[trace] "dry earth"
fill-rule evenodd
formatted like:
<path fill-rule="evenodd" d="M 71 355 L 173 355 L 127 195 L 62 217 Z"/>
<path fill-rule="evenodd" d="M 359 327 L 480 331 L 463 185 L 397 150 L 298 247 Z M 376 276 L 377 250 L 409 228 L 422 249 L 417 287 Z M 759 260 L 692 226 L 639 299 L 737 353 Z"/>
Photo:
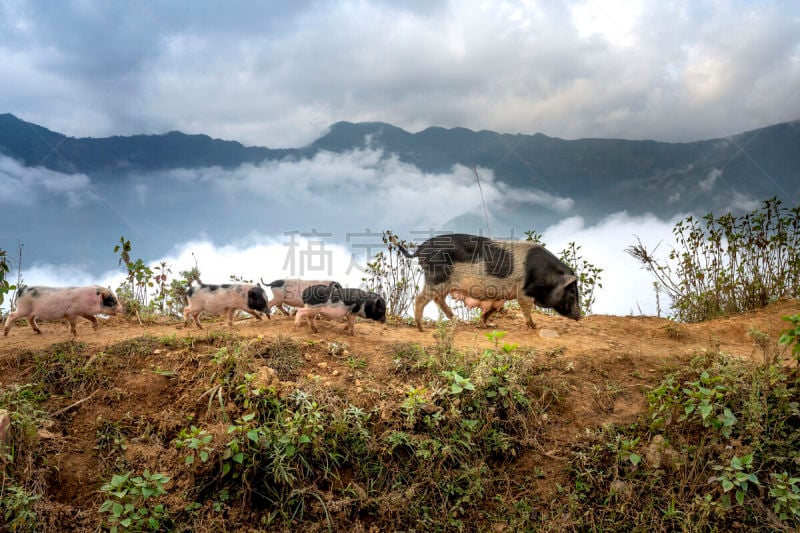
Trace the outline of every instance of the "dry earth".
<path fill-rule="evenodd" d="M 656 317 L 591 315 L 579 322 L 543 315 L 535 317 L 537 330 L 526 329 L 519 311 L 508 311 L 497 318 L 496 329 L 508 332 L 502 342 L 517 343 L 521 349 L 550 366 L 565 383 L 570 394 L 551 416 L 540 449 L 529 449 L 518 461 L 519 469 L 538 469 L 537 486 L 531 489 L 543 495 L 554 489 L 567 457 L 563 450 L 589 428 L 632 421 L 646 409 L 645 394 L 666 372 L 682 365 L 698 351 L 713 348 L 737 357 L 760 360 L 764 354 L 747 332 L 754 329 L 769 334 L 770 346 L 777 348 L 778 333 L 788 325 L 780 317 L 800 312 L 799 300 L 784 300 L 760 310 L 699 324 L 681 325 Z M 99 485 L 108 480 L 95 445 L 99 421 L 146 415 L 149 424 L 166 427 L 172 432 L 188 424 L 178 413 L 187 411 L 186 405 L 202 406 L 207 400 L 198 400 L 196 381 L 197 356 L 189 357 L 182 349 L 162 349 L 137 360 L 113 378 L 113 385 L 56 417 L 56 425 L 43 434 L 58 450 L 46 491 L 51 505 L 63 507 L 64 524 L 100 505 Z M 305 366 L 296 381 L 312 379 L 346 397 L 356 405 L 396 409 L 410 386 L 424 386 L 391 372 L 392 362 L 389 354 L 397 343 L 418 343 L 426 347 L 436 343 L 431 326 L 423 334 L 405 323 L 383 324 L 359 320 L 354 338 L 344 334 L 342 324 L 321 321 L 319 334 L 312 333 L 306 324 L 295 330 L 291 319 L 278 314 L 268 321 L 241 319 L 231 329 L 238 335 L 253 342 L 266 342 L 280 334 L 298 339 L 304 347 Z M 208 331 L 232 331 L 221 321 L 205 321 L 203 330 L 172 323 L 145 324 L 115 316 L 102 324 L 96 333 L 86 321 L 78 324 L 78 339 L 92 352 L 102 352 L 117 343 L 146 335 L 208 340 Z M 16 326 L 6 338 L 0 338 L 0 388 L 29 380 L 30 355 L 70 339 L 66 323 L 42 323 L 43 334 L 37 336 L 26 326 Z M 479 351 L 493 346 L 483 330 L 470 323 L 460 323 L 455 330 L 455 347 Z M 177 452 L 130 442 L 125 456 L 143 464 Z M 366 361 L 364 368 L 354 368 L 342 357 L 329 354 L 330 342 L 345 343 L 351 357 Z M 47 405 L 51 414 L 82 398 L 65 396 Z M 174 371 L 174 379 L 157 373 L 155 369 Z M 557 333 L 557 337 L 541 336 L 542 331 Z"/>

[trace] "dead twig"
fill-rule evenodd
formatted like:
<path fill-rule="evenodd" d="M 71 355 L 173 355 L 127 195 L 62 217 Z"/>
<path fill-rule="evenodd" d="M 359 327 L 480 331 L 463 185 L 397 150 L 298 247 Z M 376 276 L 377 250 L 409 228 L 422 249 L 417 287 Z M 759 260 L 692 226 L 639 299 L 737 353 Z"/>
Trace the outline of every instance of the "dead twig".
<path fill-rule="evenodd" d="M 69 405 L 49 415 L 52 419 L 70 410 L 87 401 L 92 398 L 95 394 L 102 389 L 97 389 L 88 396 Z"/>

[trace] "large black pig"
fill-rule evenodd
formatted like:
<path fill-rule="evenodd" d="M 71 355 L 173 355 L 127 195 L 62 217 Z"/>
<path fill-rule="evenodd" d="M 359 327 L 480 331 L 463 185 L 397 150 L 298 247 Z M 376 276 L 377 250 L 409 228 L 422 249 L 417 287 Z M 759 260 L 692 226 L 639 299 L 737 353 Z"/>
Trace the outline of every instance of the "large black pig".
<path fill-rule="evenodd" d="M 423 332 L 422 319 L 424 307 L 433 299 L 448 318 L 452 318 L 453 312 L 445 302 L 445 297 L 452 291 L 457 291 L 470 298 L 483 301 L 517 299 L 525 317 L 528 327 L 535 328 L 531 315 L 533 304 L 553 309 L 563 316 L 577 320 L 581 319 L 580 298 L 577 277 L 572 269 L 539 244 L 522 241 L 500 241 L 485 237 L 466 234 L 446 234 L 429 239 L 421 243 L 413 254 L 398 244 L 398 249 L 408 258 L 418 257 L 425 279 L 425 285 L 415 300 L 415 317 L 417 328 Z"/>

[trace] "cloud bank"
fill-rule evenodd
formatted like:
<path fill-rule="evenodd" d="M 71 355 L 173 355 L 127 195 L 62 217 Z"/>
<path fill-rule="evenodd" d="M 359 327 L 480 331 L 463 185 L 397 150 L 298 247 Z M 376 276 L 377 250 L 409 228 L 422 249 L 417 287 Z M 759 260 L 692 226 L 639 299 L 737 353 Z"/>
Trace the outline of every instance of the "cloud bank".
<path fill-rule="evenodd" d="M 175 275 L 198 264 L 205 283 L 228 283 L 232 275 L 245 279 L 269 282 L 279 278 L 335 279 L 347 286 L 356 287 L 361 286 L 367 260 L 381 249 L 380 237 L 354 238 L 347 244 L 332 243 L 322 236 L 273 235 L 269 236 L 252 233 L 242 239 L 226 243 L 217 243 L 207 238 L 194 239 L 177 245 L 161 257 L 147 263 L 152 267 L 164 261 Z M 569 217 L 545 230 L 542 237 L 548 248 L 556 254 L 571 242 L 580 245 L 580 252 L 587 261 L 603 269 L 601 276 L 602 288 L 597 289 L 593 312 L 597 314 L 630 315 L 656 315 L 656 298 L 652 288 L 652 278 L 623 250 L 634 243 L 636 235 L 647 245 L 652 246 L 662 241 L 668 246 L 672 228 L 679 217 L 666 221 L 652 216 L 632 217 L 624 213 L 615 213 L 594 226 L 586 226 L 580 217 Z M 78 265 L 38 264 L 24 270 L 24 282 L 30 285 L 78 285 L 98 283 L 105 286 L 117 287 L 125 277 L 121 268 L 93 276 Z M 668 304 L 662 295 L 662 313 L 666 313 Z M 432 304 L 426 313 L 436 312 Z"/>
<path fill-rule="evenodd" d="M 34 206 L 42 200 L 48 198 L 65 199 L 69 207 L 78 207 L 97 198 L 91 188 L 91 179 L 84 174 L 64 174 L 41 167 L 28 167 L 9 157 L 0 156 L 0 206 L 4 203 L 26 206 Z"/>
<path fill-rule="evenodd" d="M 345 153 L 320 152 L 310 159 L 271 161 L 258 165 L 246 164 L 232 171 L 225 171 L 219 168 L 183 169 L 166 172 L 163 176 L 184 184 L 198 183 L 209 186 L 232 206 L 238 199 L 256 197 L 285 208 L 292 214 L 287 217 L 295 224 L 311 223 L 319 226 L 321 221 L 341 218 L 342 209 L 352 218 L 351 229 L 356 231 L 366 224 L 373 228 L 414 227 L 418 229 L 437 227 L 464 213 L 482 213 L 484 202 L 490 214 L 527 207 L 563 214 L 570 211 L 574 204 L 572 198 L 556 196 L 533 188 L 519 189 L 497 180 L 492 169 L 477 168 L 481 182 L 479 186 L 473 169 L 456 164 L 449 173 L 425 173 L 415 166 L 401 161 L 393 154 L 388 156 L 381 150 L 364 149 Z"/>

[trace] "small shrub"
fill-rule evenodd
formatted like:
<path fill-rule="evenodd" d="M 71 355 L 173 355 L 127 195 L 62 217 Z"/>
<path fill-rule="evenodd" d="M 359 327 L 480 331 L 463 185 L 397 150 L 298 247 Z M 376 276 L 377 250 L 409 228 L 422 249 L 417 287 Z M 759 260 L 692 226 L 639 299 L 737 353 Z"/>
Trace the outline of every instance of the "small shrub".
<path fill-rule="evenodd" d="M 422 269 L 418 266 L 414 265 L 413 260 L 406 257 L 400 252 L 396 245 L 400 244 L 412 252 L 416 245 L 398 238 L 393 232 L 386 230 L 381 233 L 381 238 L 386 247 L 386 251 L 380 251 L 374 256 L 373 261 L 367 263 L 366 274 L 362 279 L 365 289 L 380 294 L 385 298 L 387 305 L 387 315 L 395 317 L 401 317 L 405 316 L 419 287 L 422 276 Z"/>
<path fill-rule="evenodd" d="M 669 295 L 675 318 L 684 322 L 697 322 L 723 315 L 737 313 L 765 306 L 783 296 L 798 297 L 800 291 L 800 206 L 789 209 L 783 207 L 780 200 L 773 198 L 764 202 L 763 207 L 738 218 L 729 213 L 716 217 L 710 212 L 699 220 L 691 216 L 677 223 L 673 230 L 678 247 L 671 250 L 666 261 L 660 260 L 654 255 L 657 249 L 649 251 L 640 241 L 625 250 L 656 278 L 659 287 Z"/>
<path fill-rule="evenodd" d="M 281 380 L 290 380 L 297 379 L 300 374 L 300 370 L 305 363 L 302 353 L 302 346 L 297 340 L 290 336 L 279 334 L 264 345 L 257 345 L 255 356 L 264 358 L 275 371 Z"/>
<path fill-rule="evenodd" d="M 171 478 L 158 472 L 152 474 L 146 469 L 141 476 L 131 477 L 131 472 L 113 475 L 111 481 L 100 488 L 101 492 L 105 494 L 107 498 L 99 508 L 99 512 L 105 516 L 106 523 L 112 533 L 131 531 L 156 531 L 168 529 L 170 522 L 169 513 L 164 504 L 154 502 L 167 492 L 164 486 Z"/>
<path fill-rule="evenodd" d="M 10 265 L 7 256 L 7 252 L 3 250 L 0 250 L 0 305 L 2 305 L 6 294 L 16 289 L 16 286 L 11 284 L 6 278 L 6 277 L 10 271 Z"/>
<path fill-rule="evenodd" d="M 712 468 L 719 473 L 709 479 L 710 482 L 719 481 L 722 491 L 722 502 L 727 507 L 731 507 L 730 492 L 734 491 L 736 503 L 741 506 L 744 502 L 744 499 L 749 487 L 754 485 L 757 486 L 759 482 L 755 474 L 751 471 L 753 468 L 753 457 L 751 453 L 740 458 L 735 455 L 727 465 L 713 465 Z"/>
<path fill-rule="evenodd" d="M 24 488 L 14 484 L 7 486 L 0 486 L 0 517 L 4 526 L 3 531 L 22 532 L 34 532 L 40 530 L 37 513 L 34 508 L 34 504 L 41 499 L 41 496 L 33 494 Z"/>

